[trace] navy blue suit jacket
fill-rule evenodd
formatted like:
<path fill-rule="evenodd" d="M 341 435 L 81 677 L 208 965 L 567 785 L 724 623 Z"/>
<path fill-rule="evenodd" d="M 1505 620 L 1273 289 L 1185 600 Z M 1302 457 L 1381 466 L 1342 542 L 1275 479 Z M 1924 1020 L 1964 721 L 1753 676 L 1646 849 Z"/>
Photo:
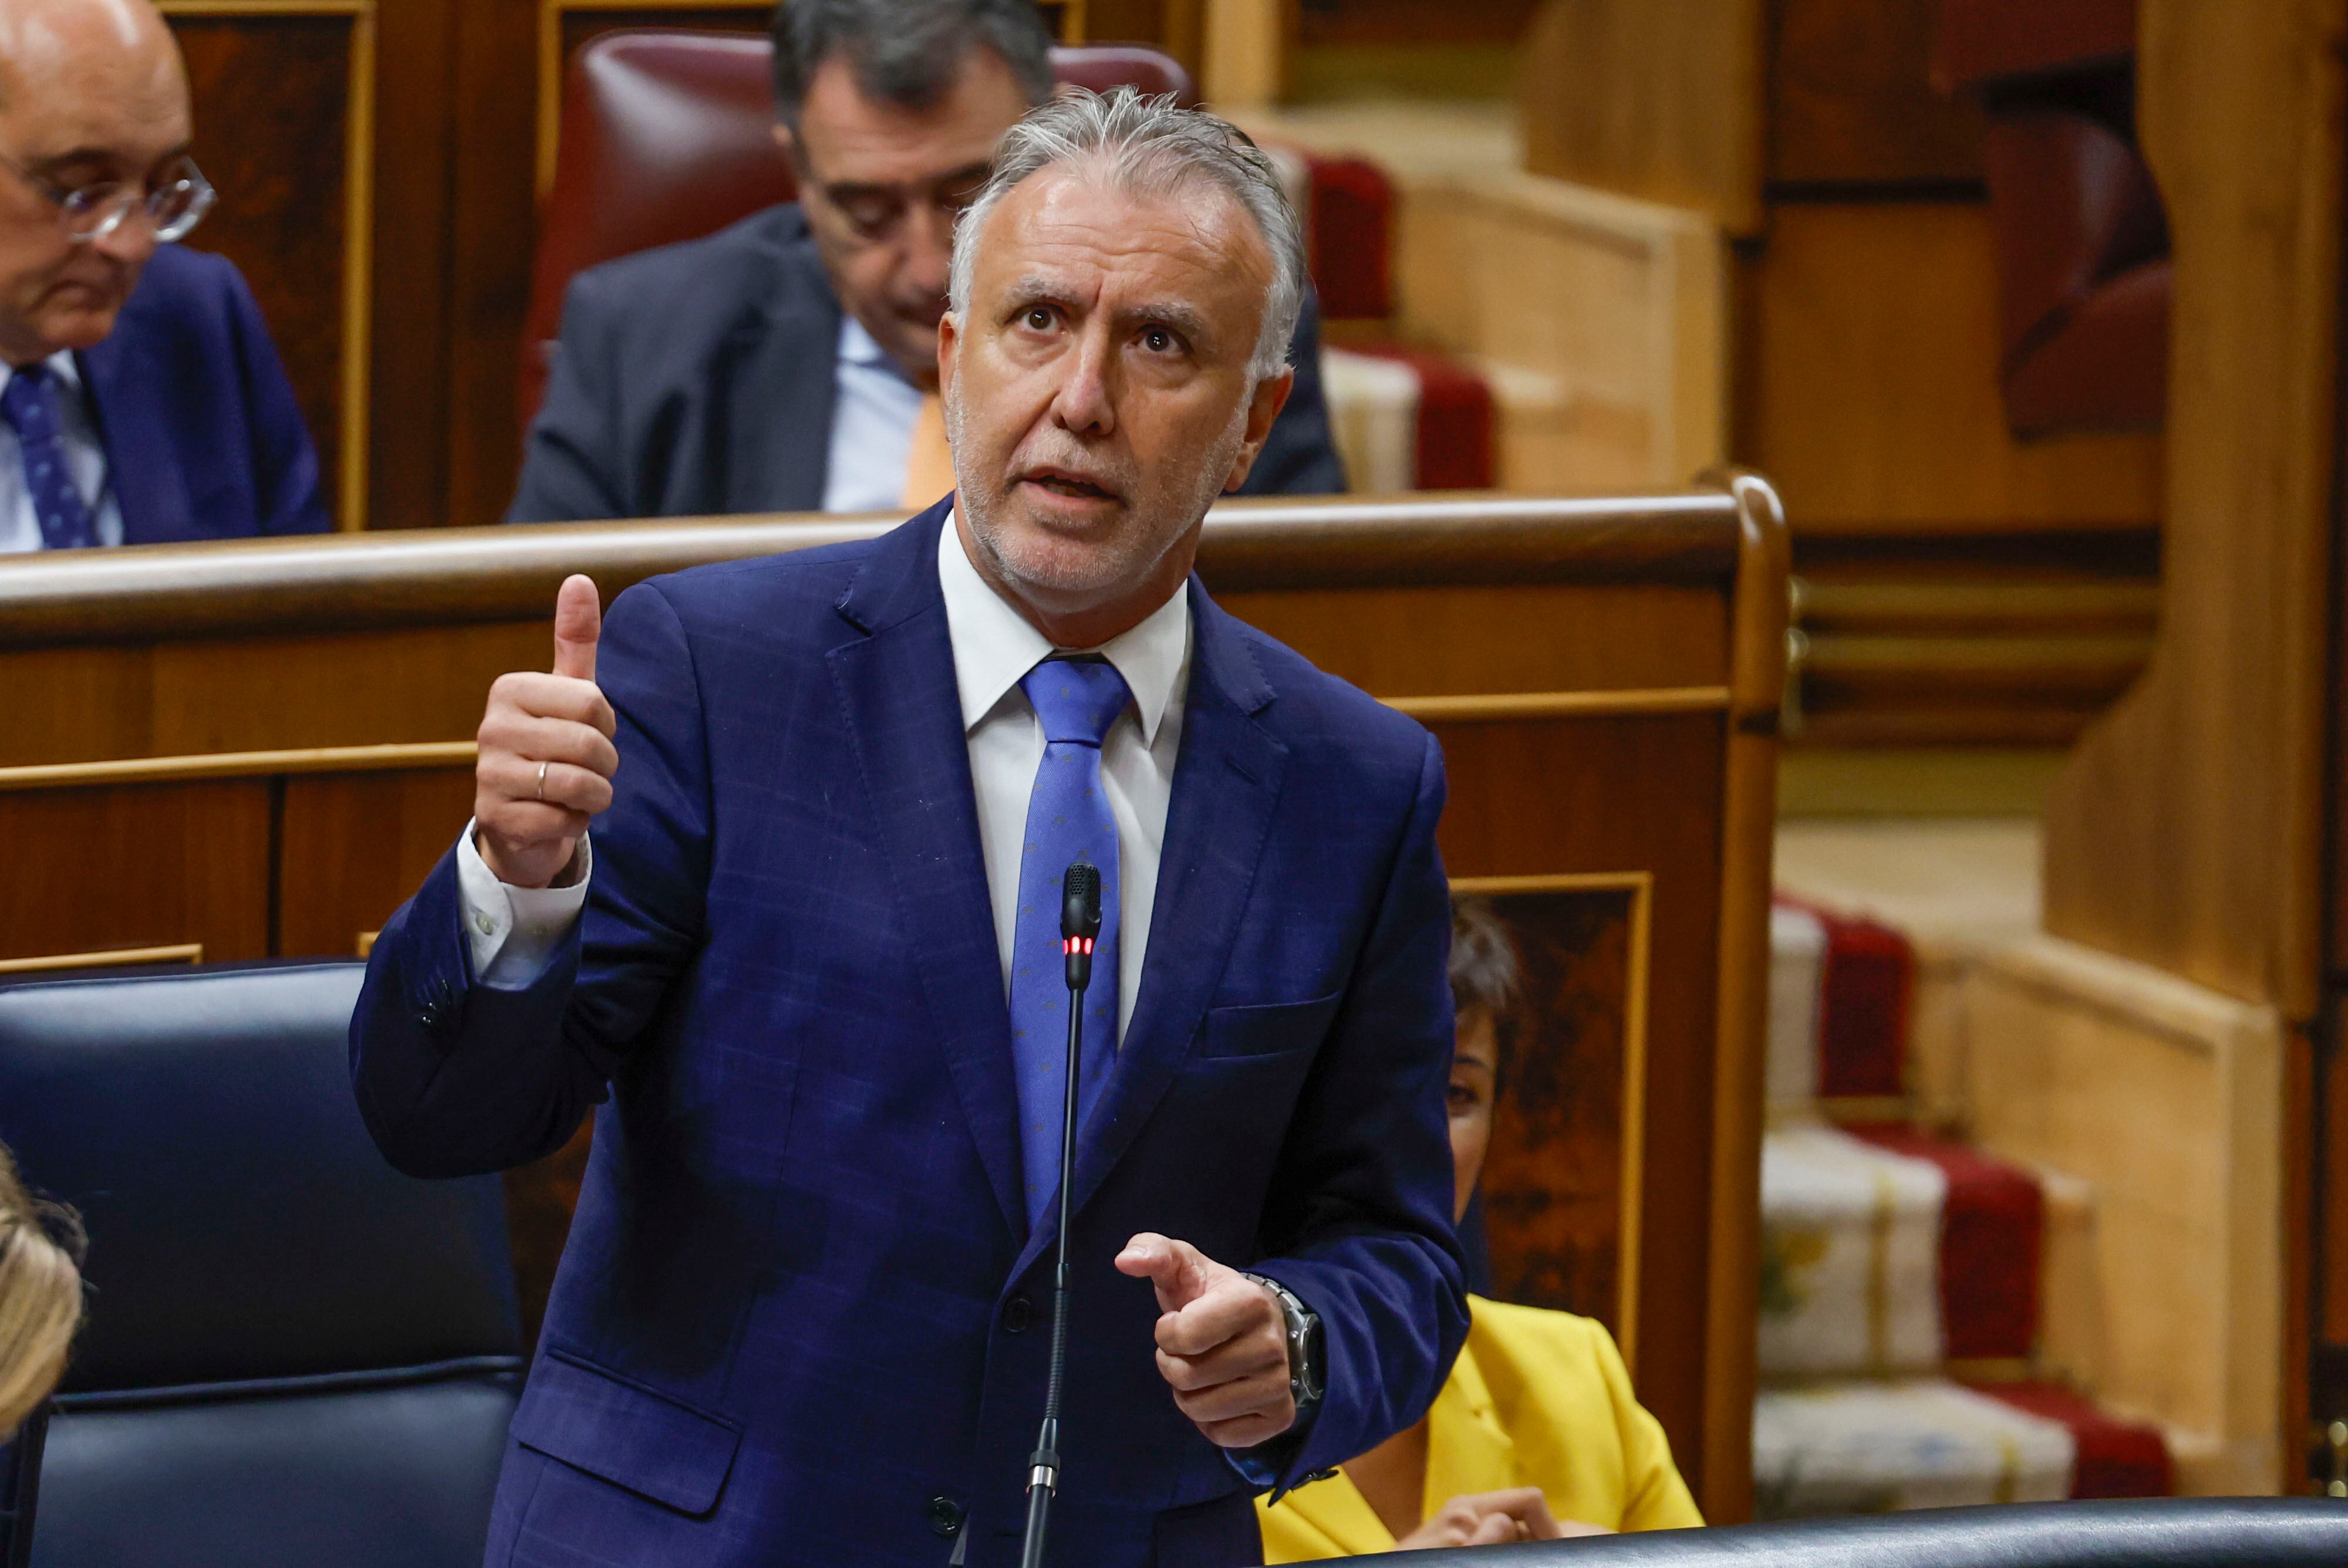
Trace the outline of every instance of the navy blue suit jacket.
<path fill-rule="evenodd" d="M 531 428 L 510 522 L 820 510 L 826 488 L 841 313 L 798 205 L 786 202 L 704 238 L 634 254 L 583 271 L 571 283 L 541 409 Z M 1316 305 L 1310 298 L 1291 347 L 1296 384 L 1241 493 L 1319 495 L 1345 489 L 1321 387 Z"/>
<path fill-rule="evenodd" d="M 157 249 L 106 340 L 77 356 L 107 456 L 108 476 L 122 513 L 126 545 L 326 531 L 331 524 L 319 493 L 319 464 L 294 395 L 249 288 L 227 258 L 166 244 Z"/>
<path fill-rule="evenodd" d="M 1006 1007 L 935 556 L 944 504 L 877 540 L 684 572 L 623 593 L 606 619 L 598 677 L 619 715 L 616 801 L 595 824 L 592 886 L 578 933 L 530 990 L 490 990 L 469 975 L 453 852 L 379 937 L 352 1029 L 355 1084 L 365 1120 L 394 1164 L 426 1177 L 498 1170 L 555 1150 L 597 1101 L 593 1153 L 497 1495 L 491 1564 L 943 1565 L 933 1512 L 969 1509 L 973 1568 L 1015 1561 L 1027 1465 L 1045 1393 L 1054 1227 L 1027 1231 Z M 1110 1266 L 1129 1235 L 1152 1229 L 1284 1281 L 1324 1318 L 1331 1388 L 1313 1424 L 1263 1466 L 1286 1480 L 1351 1457 L 1416 1420 L 1431 1401 L 1466 1332 L 1444 1105 L 1451 1042 L 1448 896 L 1434 838 L 1444 796 L 1440 752 L 1426 732 L 1218 610 L 1194 580 L 1194 657 L 1143 982 L 1108 1083 L 1080 1136 L 1072 1235 L 1072 1335 L 1052 1562 L 1073 1568 L 1225 1568 L 1260 1559 L 1248 1482 L 1177 1410 L 1153 1361 L 1154 1292 Z"/>

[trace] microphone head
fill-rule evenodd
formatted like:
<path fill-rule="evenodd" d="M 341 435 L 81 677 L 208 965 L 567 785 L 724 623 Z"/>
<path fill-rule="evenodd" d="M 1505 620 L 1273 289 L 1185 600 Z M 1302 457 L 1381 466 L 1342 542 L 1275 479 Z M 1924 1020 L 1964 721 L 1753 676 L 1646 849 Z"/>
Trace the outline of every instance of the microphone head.
<path fill-rule="evenodd" d="M 1069 865 L 1064 876 L 1062 928 L 1063 938 L 1097 938 L 1102 923 L 1100 875 L 1097 866 L 1081 857 Z"/>

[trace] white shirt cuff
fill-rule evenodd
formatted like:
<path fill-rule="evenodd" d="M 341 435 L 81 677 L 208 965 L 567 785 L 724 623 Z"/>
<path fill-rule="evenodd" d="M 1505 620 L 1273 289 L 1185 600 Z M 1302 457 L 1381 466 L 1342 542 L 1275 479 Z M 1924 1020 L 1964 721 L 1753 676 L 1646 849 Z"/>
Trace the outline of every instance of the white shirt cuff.
<path fill-rule="evenodd" d="M 482 859 L 475 842 L 475 824 L 468 821 L 457 849 L 462 918 L 478 983 L 500 990 L 525 990 L 542 975 L 555 952 L 579 917 L 585 900 L 592 867 L 591 838 L 582 836 L 575 859 L 576 876 L 569 885 L 539 889 L 504 884 Z"/>

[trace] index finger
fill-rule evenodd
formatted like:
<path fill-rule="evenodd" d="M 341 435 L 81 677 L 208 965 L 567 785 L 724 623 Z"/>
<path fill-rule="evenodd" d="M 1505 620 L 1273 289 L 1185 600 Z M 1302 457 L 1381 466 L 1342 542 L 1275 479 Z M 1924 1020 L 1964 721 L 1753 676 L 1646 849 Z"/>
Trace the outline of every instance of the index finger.
<path fill-rule="evenodd" d="M 554 674 L 592 682 L 595 678 L 597 646 L 600 636 L 601 612 L 599 595 L 592 579 L 580 573 L 566 578 L 559 590 L 554 620 Z"/>

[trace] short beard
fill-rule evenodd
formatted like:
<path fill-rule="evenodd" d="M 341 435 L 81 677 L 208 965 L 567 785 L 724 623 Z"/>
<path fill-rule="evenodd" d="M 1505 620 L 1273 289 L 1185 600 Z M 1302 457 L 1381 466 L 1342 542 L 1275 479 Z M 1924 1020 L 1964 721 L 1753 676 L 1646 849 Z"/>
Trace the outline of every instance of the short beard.
<path fill-rule="evenodd" d="M 1022 589 L 1033 589 L 1052 596 L 1097 594 L 1117 586 L 1137 584 L 1156 562 L 1199 523 L 1221 492 L 1244 440 L 1251 399 L 1242 404 L 1197 469 L 1189 476 L 1187 493 L 1175 504 L 1128 514 L 1132 525 L 1113 538 L 1107 548 L 1049 548 L 1027 553 L 1035 559 L 1017 560 L 997 514 L 998 493 L 991 484 L 971 482 L 979 477 L 964 472 L 963 414 L 960 381 L 944 401 L 944 420 L 957 482 L 956 507 L 998 580 Z M 1170 513 L 1179 518 L 1179 526 L 1160 530 L 1155 524 Z"/>

